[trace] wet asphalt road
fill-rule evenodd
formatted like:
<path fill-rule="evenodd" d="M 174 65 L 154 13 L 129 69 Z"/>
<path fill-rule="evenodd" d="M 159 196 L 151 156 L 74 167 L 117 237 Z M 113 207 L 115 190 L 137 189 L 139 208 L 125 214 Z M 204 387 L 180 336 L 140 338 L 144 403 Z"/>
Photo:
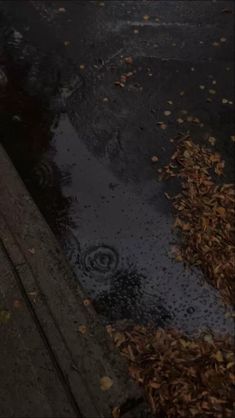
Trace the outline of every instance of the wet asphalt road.
<path fill-rule="evenodd" d="M 222 104 L 223 98 L 233 103 L 234 71 L 233 61 L 234 47 L 234 3 L 230 1 L 37 1 L 16 2 L 8 1 L 0 2 L 0 64 L 8 78 L 8 83 L 1 95 L 1 138 L 38 205 L 58 237 L 79 279 L 104 321 L 128 320 L 175 326 L 191 333 L 208 327 L 221 332 L 233 331 L 233 321 L 226 313 L 218 292 L 208 284 L 200 271 L 187 269 L 170 258 L 169 251 L 176 238 L 172 232 L 173 219 L 170 205 L 163 193 L 177 189 L 175 182 L 163 183 L 157 182 L 157 170 L 168 161 L 174 150 L 174 144 L 170 140 L 179 132 L 191 134 L 195 139 L 208 145 L 208 136 L 216 137 L 215 149 L 221 152 L 226 162 L 226 180 L 234 180 L 233 162 L 234 145 L 229 139 L 234 133 L 234 104 Z M 179 118 L 185 120 L 187 115 L 199 118 L 201 124 L 177 123 Z M 131 73 L 122 88 L 114 83 L 125 73 Z M 153 155 L 160 157 L 156 167 L 150 160 Z M 159 126 L 161 120 L 168 126 L 164 130 Z M 131 63 L 125 63 L 125 57 L 132 57 Z M 163 114 L 166 110 L 172 111 L 168 117 Z"/>

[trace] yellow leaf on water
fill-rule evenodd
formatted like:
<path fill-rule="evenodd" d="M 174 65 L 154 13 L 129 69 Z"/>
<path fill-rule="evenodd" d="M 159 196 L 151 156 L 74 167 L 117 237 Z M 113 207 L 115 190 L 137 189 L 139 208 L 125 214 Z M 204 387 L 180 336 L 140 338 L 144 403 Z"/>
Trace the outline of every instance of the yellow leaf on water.
<path fill-rule="evenodd" d="M 102 391 L 106 391 L 110 389 L 113 385 L 113 382 L 111 378 L 107 376 L 103 376 L 100 380 L 100 387 Z"/>

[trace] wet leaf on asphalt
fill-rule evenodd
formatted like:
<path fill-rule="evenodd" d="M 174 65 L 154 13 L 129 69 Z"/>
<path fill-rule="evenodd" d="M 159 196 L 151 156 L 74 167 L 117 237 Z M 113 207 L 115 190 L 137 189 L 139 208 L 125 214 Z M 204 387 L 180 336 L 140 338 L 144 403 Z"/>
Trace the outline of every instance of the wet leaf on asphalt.
<path fill-rule="evenodd" d="M 7 323 L 10 319 L 11 318 L 11 314 L 8 310 L 2 309 L 0 309 L 0 325 L 3 324 Z"/>
<path fill-rule="evenodd" d="M 165 166 L 161 175 L 161 179 L 166 179 L 175 176 L 181 181 L 182 192 L 175 196 L 172 201 L 176 216 L 174 227 L 179 229 L 181 234 L 181 255 L 183 260 L 191 265 L 199 266 L 205 274 L 206 280 L 219 290 L 223 299 L 227 303 L 232 303 L 235 288 L 235 284 L 232 278 L 235 266 L 234 219 L 235 189 L 234 184 L 216 183 L 216 178 L 212 181 L 211 172 L 218 177 L 223 175 L 225 164 L 218 152 L 214 153 L 209 149 L 194 143 L 190 137 L 186 137 L 179 142 L 169 164 Z M 209 136 L 209 142 L 213 145 L 216 139 Z"/>
<path fill-rule="evenodd" d="M 216 142 L 216 138 L 211 136 L 208 138 L 208 142 L 212 145 L 214 146 Z"/>
<path fill-rule="evenodd" d="M 179 124 L 183 124 L 184 122 L 185 121 L 181 118 L 178 118 L 177 121 Z"/>
<path fill-rule="evenodd" d="M 34 255 L 36 252 L 34 248 L 29 248 L 28 251 L 30 254 Z"/>
<path fill-rule="evenodd" d="M 159 157 L 155 155 L 156 156 L 152 156 L 151 160 L 153 161 L 151 162 L 155 162 L 154 163 L 159 161 Z"/>
<path fill-rule="evenodd" d="M 91 305 L 91 300 L 89 299 L 84 299 L 83 302 L 84 305 L 87 306 Z"/>
<path fill-rule="evenodd" d="M 144 389 L 145 395 L 154 416 L 158 416 L 160 412 L 164 418 L 183 417 L 187 418 L 198 417 L 204 417 L 209 412 L 211 417 L 219 417 L 218 412 L 226 407 L 226 417 L 232 417 L 233 405 L 233 385 L 235 381 L 235 358 L 233 350 L 233 341 L 230 337 L 203 333 L 193 338 L 176 329 L 164 329 L 148 327 L 141 325 L 135 325 L 124 330 L 125 342 L 119 346 L 120 352 L 129 362 L 129 374 Z M 113 328 L 112 333 L 115 342 L 115 334 L 121 332 Z"/>
<path fill-rule="evenodd" d="M 103 376 L 100 380 L 100 387 L 102 391 L 106 391 L 110 390 L 113 385 L 113 380 L 108 376 Z"/>
<path fill-rule="evenodd" d="M 78 328 L 80 333 L 82 334 L 86 334 L 87 330 L 87 329 L 86 325 L 80 325 Z"/>
<path fill-rule="evenodd" d="M 133 59 L 130 55 L 129 57 L 127 57 L 124 59 L 125 63 L 130 65 L 133 64 Z"/>
<path fill-rule="evenodd" d="M 223 356 L 221 351 L 217 351 L 212 357 L 218 362 L 220 363 L 224 361 Z"/>
<path fill-rule="evenodd" d="M 120 408 L 118 407 L 114 407 L 112 411 L 112 418 L 120 418 Z"/>
<path fill-rule="evenodd" d="M 21 300 L 17 299 L 15 299 L 13 303 L 13 307 L 16 309 L 19 309 L 23 307 L 23 304 Z"/>
<path fill-rule="evenodd" d="M 166 116 L 170 116 L 172 112 L 168 110 L 167 110 L 165 111 L 164 112 L 165 117 Z"/>

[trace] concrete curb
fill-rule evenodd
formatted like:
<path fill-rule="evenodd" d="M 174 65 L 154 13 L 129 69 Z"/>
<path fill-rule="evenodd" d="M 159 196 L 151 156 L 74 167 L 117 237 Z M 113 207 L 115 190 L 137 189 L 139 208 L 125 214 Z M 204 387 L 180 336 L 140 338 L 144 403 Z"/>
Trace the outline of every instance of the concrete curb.
<path fill-rule="evenodd" d="M 39 295 L 35 302 L 30 301 L 37 323 L 46 342 L 51 355 L 56 363 L 61 378 L 66 386 L 71 398 L 76 405 L 82 416 L 91 418 L 96 417 L 112 417 L 112 409 L 116 406 L 120 406 L 125 416 L 130 416 L 131 410 L 135 408 L 134 416 L 138 417 L 138 411 L 135 407 L 143 402 L 142 394 L 136 386 L 128 378 L 126 366 L 115 350 L 105 330 L 99 322 L 91 305 L 86 306 L 85 297 L 81 288 L 74 279 L 73 274 L 54 236 L 30 196 L 3 148 L 0 145 L 0 236 L 7 254 L 13 264 L 26 296 L 33 291 Z M 112 378 L 113 385 L 108 391 L 102 391 L 100 387 L 100 380 L 104 375 Z M 82 334 L 79 330 L 80 325 L 86 326 L 86 333 Z"/>

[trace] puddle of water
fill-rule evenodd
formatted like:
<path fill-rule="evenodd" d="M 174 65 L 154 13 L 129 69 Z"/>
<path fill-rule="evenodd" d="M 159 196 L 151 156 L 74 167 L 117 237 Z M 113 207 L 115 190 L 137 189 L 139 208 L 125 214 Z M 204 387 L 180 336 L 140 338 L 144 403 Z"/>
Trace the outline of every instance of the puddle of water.
<path fill-rule="evenodd" d="M 217 292 L 203 280 L 201 274 L 197 271 L 192 272 L 184 269 L 182 265 L 170 260 L 168 253 L 172 241 L 171 224 L 172 220 L 167 216 L 156 211 L 150 203 L 143 200 L 143 196 L 137 196 L 132 186 L 122 182 L 109 171 L 93 154 L 89 152 L 71 124 L 69 117 L 65 115 L 60 118 L 51 143 L 56 152 L 54 156 L 54 162 L 60 171 L 70 172 L 70 181 L 62 186 L 62 194 L 72 201 L 67 214 L 73 219 L 74 227 L 68 229 L 66 238 L 62 240 L 68 253 L 73 249 L 72 263 L 76 273 L 89 295 L 94 299 L 97 310 L 106 317 L 113 319 L 129 318 L 140 321 L 151 321 L 157 323 L 166 321 L 183 328 L 189 332 L 199 328 L 208 327 L 223 331 L 228 330 L 233 322 L 224 318 L 224 308 L 220 305 Z"/>
<path fill-rule="evenodd" d="M 95 146 L 92 137 L 87 139 L 78 134 L 79 130 L 74 123 L 75 108 L 71 120 L 68 114 L 56 114 L 51 105 L 55 98 L 48 94 L 42 103 L 36 81 L 40 68 L 40 63 L 29 73 L 29 78 L 34 76 L 32 96 L 22 88 L 22 77 L 18 80 L 16 75 L 10 72 L 8 86 L 1 95 L 0 135 L 6 148 L 39 207 L 60 241 L 71 265 L 87 293 L 93 300 L 97 311 L 105 321 L 129 320 L 160 325 L 173 325 L 190 333 L 202 329 L 209 328 L 222 332 L 233 332 L 233 321 L 225 315 L 225 311 L 217 291 L 206 282 L 199 271 L 184 269 L 183 265 L 170 259 L 168 253 L 174 240 L 171 229 L 172 219 L 163 197 L 163 185 L 157 183 L 149 177 L 137 187 L 129 178 L 132 167 L 139 172 L 138 157 L 144 148 L 144 143 L 139 149 L 127 174 L 124 168 L 129 165 L 119 139 L 119 132 L 114 132 L 111 142 L 109 136 L 104 148 L 97 136 Z M 95 124 L 101 137 L 105 134 L 104 125 L 104 115 L 99 108 L 95 114 L 97 118 Z M 60 86 L 60 99 L 71 97 L 75 87 Z M 114 114 L 120 113 L 120 119 L 126 127 L 125 110 L 114 101 L 116 108 Z M 13 38 L 18 48 L 22 38 L 13 34 Z M 111 156 L 110 160 L 115 166 L 105 164 L 106 153 Z M 108 131 L 113 129 L 107 110 Z M 142 113 L 142 98 L 139 98 L 139 109 Z M 89 118 L 86 113 L 83 122 L 89 123 Z M 57 90 L 57 80 L 51 90 Z M 129 130 L 123 131 L 128 139 Z M 75 80 L 76 86 L 80 81 Z M 152 201 L 149 196 L 155 197 Z M 39 86 L 43 84 L 41 79 Z"/>

